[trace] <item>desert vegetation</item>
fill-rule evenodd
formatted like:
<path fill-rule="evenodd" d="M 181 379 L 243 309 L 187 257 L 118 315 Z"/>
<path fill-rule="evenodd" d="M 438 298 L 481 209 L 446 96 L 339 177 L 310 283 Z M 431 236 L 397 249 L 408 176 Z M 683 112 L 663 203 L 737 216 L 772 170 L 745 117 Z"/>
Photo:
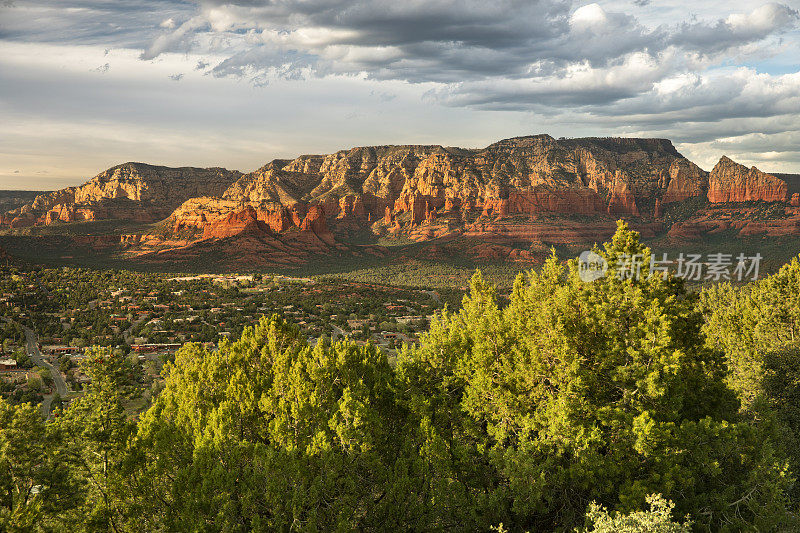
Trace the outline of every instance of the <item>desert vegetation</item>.
<path fill-rule="evenodd" d="M 744 285 L 717 284 L 695 292 L 671 275 L 629 279 L 607 276 L 588 284 L 580 280 L 576 261 L 564 262 L 554 255 L 540 269 L 520 274 L 506 299 L 477 272 L 459 309 L 436 311 L 428 330 L 399 350 L 395 360 L 371 343 L 321 338 L 312 347 L 298 326 L 278 315 L 267 316 L 211 349 L 196 342 L 186 342 L 162 368 L 163 384 L 139 416 L 125 407 L 144 392 L 143 378 L 131 359 L 104 347 L 86 351 L 87 390 L 46 423 L 31 404 L 0 401 L 0 520 L 8 531 L 330 531 L 334 530 L 661 531 L 788 531 L 797 529 L 798 415 L 800 261 L 796 259 L 770 277 Z M 612 263 L 622 254 L 649 254 L 636 233 L 621 225 L 611 242 L 596 251 Z"/>

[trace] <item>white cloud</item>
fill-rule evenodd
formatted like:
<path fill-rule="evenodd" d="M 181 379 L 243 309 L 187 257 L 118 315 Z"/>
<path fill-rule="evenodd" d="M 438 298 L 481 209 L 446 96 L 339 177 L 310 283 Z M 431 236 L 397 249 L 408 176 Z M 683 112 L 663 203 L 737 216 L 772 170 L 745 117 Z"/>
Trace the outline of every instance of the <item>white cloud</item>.
<path fill-rule="evenodd" d="M 54 160 L 55 149 L 100 165 L 97 153 L 110 153 L 116 163 L 130 152 L 150 161 L 193 163 L 193 158 L 248 170 L 275 156 L 368 143 L 423 142 L 478 146 L 509 136 L 545 132 L 556 136 L 625 135 L 669 137 L 698 162 L 712 165 L 726 149 L 746 162 L 763 161 L 785 170 L 800 169 L 796 145 L 800 119 L 799 83 L 800 30 L 797 7 L 757 0 L 724 1 L 545 0 L 333 0 L 230 0 L 98 2 L 94 0 L 26 0 L 0 17 L 0 68 L 4 81 L 0 105 L 5 117 L 17 117 L 2 141 L 44 123 L 85 125 L 92 138 L 83 142 L 53 134 L 37 142 L 33 137 L 17 136 L 40 148 L 39 161 Z M 0 152 L 8 168 L 35 168 L 22 154 L 22 141 L 15 141 L 15 154 Z M 217 139 L 219 130 L 227 132 L 219 148 L 200 153 L 189 140 L 191 136 Z M 125 136 L 145 131 L 164 142 L 163 147 Z M 122 135 L 104 139 L 97 120 Z M 264 150 L 238 151 L 238 146 L 261 146 Z M 50 177 L 61 177 L 52 164 Z"/>
<path fill-rule="evenodd" d="M 592 3 L 579 8 L 574 12 L 570 18 L 570 25 L 574 31 L 602 31 L 608 27 L 608 15 L 598 3 Z"/>
<path fill-rule="evenodd" d="M 759 7 L 747 14 L 738 13 L 729 15 L 725 20 L 733 32 L 741 35 L 761 37 L 779 29 L 790 27 L 796 23 L 798 16 L 798 11 L 787 6 L 775 3 L 770 3 Z"/>
<path fill-rule="evenodd" d="M 140 58 L 144 60 L 152 60 L 165 52 L 184 51 L 189 51 L 192 47 L 192 39 L 195 31 L 207 26 L 207 21 L 202 17 L 193 17 L 182 24 L 171 32 L 163 34 L 154 39 L 150 45 L 141 53 Z"/>

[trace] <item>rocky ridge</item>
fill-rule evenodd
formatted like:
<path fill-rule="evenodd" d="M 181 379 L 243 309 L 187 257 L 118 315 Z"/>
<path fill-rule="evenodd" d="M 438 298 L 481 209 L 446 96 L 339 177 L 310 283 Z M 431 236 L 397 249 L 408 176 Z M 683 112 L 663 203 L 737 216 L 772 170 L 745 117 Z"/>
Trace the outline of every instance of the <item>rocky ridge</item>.
<path fill-rule="evenodd" d="M 120 219 L 151 222 L 163 219 L 188 198 L 206 195 L 219 195 L 242 174 L 221 168 L 198 168 L 188 167 L 174 168 L 129 162 L 106 170 L 80 186 L 67 188 L 39 195 L 30 203 L 4 214 L 1 222 L 14 227 L 51 224 L 57 222 L 91 221 L 109 219 Z"/>
<path fill-rule="evenodd" d="M 482 149 L 467 149 L 438 146 L 384 146 L 360 147 L 325 155 L 302 156 L 292 161 L 276 160 L 254 172 L 244 175 L 218 198 L 190 199 L 169 217 L 176 230 L 222 223 L 229 212 L 252 206 L 257 217 L 277 232 L 299 224 L 310 205 L 320 205 L 329 226 L 338 234 L 368 229 L 398 233 L 443 217 L 459 226 L 479 218 L 496 219 L 516 215 L 563 214 L 643 216 L 642 209 L 653 209 L 653 197 L 666 203 L 704 194 L 709 180 L 706 173 L 680 155 L 667 139 L 555 139 L 546 135 L 506 139 Z"/>
<path fill-rule="evenodd" d="M 724 155 L 711 172 L 709 181 L 708 200 L 713 203 L 759 201 L 774 201 L 783 202 L 789 200 L 787 182 L 781 178 L 762 172 L 755 167 L 749 169 L 743 165 L 736 163 Z"/>
<path fill-rule="evenodd" d="M 130 163 L 109 169 L 85 184 L 38 197 L 33 203 L 3 216 L 3 222 L 15 225 L 121 218 L 151 222 L 163 219 L 150 234 L 123 236 L 121 241 L 129 252 L 147 258 L 191 257 L 200 250 L 212 250 L 215 243 L 245 257 L 253 254 L 245 248 L 258 245 L 267 254 L 285 264 L 293 254 L 300 261 L 319 254 L 383 254 L 375 245 L 359 248 L 352 242 L 376 243 L 381 237 L 413 241 L 463 237 L 476 243 L 473 256 L 528 260 L 550 244 L 600 242 L 613 232 L 615 218 L 628 218 L 645 237 L 663 235 L 681 241 L 717 231 L 733 230 L 743 235 L 800 235 L 800 179 L 748 169 L 724 156 L 710 173 L 683 157 L 667 139 L 609 138 L 555 139 L 547 134 L 501 140 L 482 149 L 422 145 L 358 147 L 325 155 L 304 155 L 291 160 L 275 160 L 248 174 L 216 169 L 173 169 Z M 770 210 L 772 218 L 754 220 L 753 201 L 784 206 Z M 519 242 L 532 246 L 531 250 L 518 250 Z"/>

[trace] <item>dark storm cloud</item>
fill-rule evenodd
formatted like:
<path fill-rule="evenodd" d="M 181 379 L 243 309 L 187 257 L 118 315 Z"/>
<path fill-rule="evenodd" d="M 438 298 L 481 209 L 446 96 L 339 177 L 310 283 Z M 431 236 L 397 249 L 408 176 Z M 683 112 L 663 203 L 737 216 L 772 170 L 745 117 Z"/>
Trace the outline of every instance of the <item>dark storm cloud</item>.
<path fill-rule="evenodd" d="M 587 60 L 601 65 L 632 51 L 644 49 L 658 50 L 666 46 L 667 36 L 662 29 L 648 30 L 627 15 L 602 13 L 602 20 L 591 20 L 592 13 L 582 9 L 583 16 L 573 20 L 573 2 L 565 0 L 506 0 L 492 3 L 470 0 L 413 2 L 377 1 L 355 2 L 201 2 L 199 13 L 172 32 L 165 32 L 146 49 L 142 57 L 148 60 L 168 51 L 183 51 L 193 33 L 210 29 L 219 32 L 247 32 L 250 49 L 267 48 L 269 52 L 241 51 L 227 63 L 236 67 L 270 68 L 285 63 L 277 54 L 293 55 L 320 73 L 366 73 L 378 79 L 400 79 L 416 82 L 432 81 L 445 82 L 494 76 L 528 77 L 533 69 L 548 69 L 572 61 Z M 264 63 L 253 59 L 259 57 L 265 58 Z"/>
<path fill-rule="evenodd" d="M 239 75 L 245 67 L 269 69 L 280 65 L 294 76 L 296 69 L 286 67 L 288 62 L 299 61 L 297 68 L 310 68 L 318 73 L 365 73 L 377 79 L 399 79 L 414 82 L 455 82 L 495 77 L 512 78 L 535 77 L 583 60 L 599 68 L 617 62 L 632 52 L 656 56 L 671 46 L 695 54 L 717 53 L 758 41 L 797 26 L 798 12 L 780 4 L 768 4 L 748 14 L 714 21 L 644 27 L 630 14 L 607 12 L 595 3 L 579 7 L 571 0 L 505 0 L 498 2 L 463 0 L 441 0 L 400 2 L 383 0 L 357 1 L 315 1 L 287 0 L 282 2 L 202 0 L 193 17 L 152 41 L 141 56 L 148 60 L 168 51 L 187 51 L 195 33 L 225 33 L 242 37 L 242 47 L 215 73 Z"/>
<path fill-rule="evenodd" d="M 92 110 L 107 97 L 111 114 L 119 111 L 120 89 L 104 94 L 100 84 L 124 78 L 132 72 L 148 72 L 166 84 L 172 79 L 203 94 L 212 94 L 226 78 L 272 89 L 286 80 L 307 80 L 305 85 L 334 86 L 333 80 L 372 84 L 377 91 L 370 100 L 390 102 L 379 97 L 385 87 L 412 91 L 437 106 L 420 107 L 415 118 L 423 121 L 430 108 L 467 113 L 500 110 L 528 114 L 554 126 L 572 124 L 576 134 L 613 133 L 663 136 L 713 152 L 723 145 L 710 146 L 722 137 L 743 137 L 733 141 L 743 151 L 760 149 L 772 141 L 793 162 L 792 133 L 800 122 L 800 79 L 796 57 L 800 56 L 800 17 L 795 0 L 758 5 L 755 0 L 730 1 L 632 0 L 453 0 L 20 0 L 0 13 L 0 45 L 11 43 L 73 45 L 112 51 L 79 66 L 83 74 L 91 77 L 87 87 L 76 87 L 75 100 L 92 98 Z M 138 113 L 149 113 L 158 121 L 169 109 L 162 94 L 145 99 L 126 81 Z M 18 96 L 4 96 L 9 107 L 37 92 L 28 85 Z M 203 107 L 205 115 L 228 104 L 223 95 Z M 327 105 L 334 109 L 342 95 L 331 93 Z M 5 64 L 21 69 L 24 62 L 8 57 Z M 747 137 L 751 131 L 763 132 L 767 138 Z M 125 57 L 145 70 L 120 62 Z M 695 7 L 705 13 L 698 18 L 691 14 Z M 84 53 L 71 47 L 73 60 Z M 48 106 L 37 101 L 34 110 Z"/>
<path fill-rule="evenodd" d="M 203 0 L 197 2 L 142 0 L 66 0 L 56 10 L 43 8 L 52 4 L 44 0 L 31 0 L 24 9 L 7 10 L 23 13 L 14 21 L 0 22 L 0 38 L 11 40 L 61 42 L 142 48 L 141 59 L 151 60 L 167 52 L 196 52 L 223 57 L 212 67 L 201 61 L 213 76 L 245 78 L 257 85 L 265 85 L 270 77 L 298 80 L 329 75 L 364 75 L 373 79 L 439 84 L 430 96 L 441 103 L 495 109 L 535 109 L 577 106 L 607 106 L 649 93 L 657 82 L 677 72 L 704 70 L 690 58 L 724 57 L 737 54 L 745 46 L 764 41 L 798 27 L 799 13 L 788 6 L 772 3 L 739 15 L 724 14 L 716 21 L 675 22 L 647 28 L 632 14 L 607 11 L 597 4 L 580 5 L 572 0 L 412 0 L 401 2 L 394 0 Z M 684 103 L 676 98 L 672 102 L 656 102 L 659 109 Z M 628 105 L 652 106 L 646 98 Z M 695 98 L 706 98 L 701 89 Z"/>

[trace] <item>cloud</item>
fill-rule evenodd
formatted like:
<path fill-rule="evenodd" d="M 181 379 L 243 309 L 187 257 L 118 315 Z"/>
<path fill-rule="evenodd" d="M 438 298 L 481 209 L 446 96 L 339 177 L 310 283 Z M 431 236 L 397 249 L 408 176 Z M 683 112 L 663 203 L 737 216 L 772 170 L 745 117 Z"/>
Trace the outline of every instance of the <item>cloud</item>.
<path fill-rule="evenodd" d="M 711 25 L 703 23 L 682 23 L 677 31 L 669 38 L 671 43 L 703 53 L 715 53 L 764 39 L 771 35 L 780 33 L 796 27 L 800 18 L 800 13 L 796 10 L 784 5 L 771 3 L 759 7 L 747 14 L 735 13 Z"/>
<path fill-rule="evenodd" d="M 165 52 L 186 51 L 191 49 L 194 32 L 209 25 L 203 17 L 193 17 L 182 24 L 172 31 L 158 36 L 140 55 L 140 59 L 147 60 L 153 59 Z"/>
<path fill-rule="evenodd" d="M 730 71 L 687 77 L 687 82 L 672 88 L 663 88 L 663 83 L 636 102 L 623 103 L 608 111 L 612 113 L 663 115 L 661 119 L 701 121 L 716 121 L 726 118 L 747 118 L 777 116 L 787 114 L 800 113 L 800 73 L 776 76 L 761 74 L 750 68 L 741 67 Z"/>
<path fill-rule="evenodd" d="M 691 144 L 679 145 L 681 150 L 685 151 L 688 156 L 699 162 L 706 168 L 710 169 L 723 154 L 747 166 L 756 166 L 760 169 L 769 172 L 779 172 L 798 173 L 800 169 L 800 151 L 797 144 L 800 139 L 800 131 L 794 130 L 777 133 L 754 133 L 750 132 L 739 135 L 734 135 Z"/>
<path fill-rule="evenodd" d="M 463 106 L 473 106 L 488 109 L 529 109 L 546 112 L 547 108 L 571 108 L 578 106 L 604 106 L 620 100 L 629 99 L 651 90 L 654 86 L 670 69 L 671 63 L 663 58 L 654 58 L 645 53 L 636 53 L 628 56 L 619 64 L 604 68 L 592 67 L 588 61 L 550 75 L 531 78 L 500 80 L 485 80 L 452 84 L 430 92 L 429 97 L 446 105 Z"/>
<path fill-rule="evenodd" d="M 185 20 L 191 17 L 197 6 L 191 3 L 156 0 L 127 0 L 123 1 L 95 0 L 26 0 L 15 4 L 14 9 L 5 10 L 0 18 L 0 39 L 21 42 L 32 42 L 95 45 L 111 48 L 144 48 L 160 35 L 159 24 L 166 19 Z"/>
<path fill-rule="evenodd" d="M 375 91 L 375 90 L 370 91 L 370 96 L 377 97 L 379 101 L 383 102 L 387 102 L 391 101 L 397 97 L 397 95 L 392 93 Z"/>
<path fill-rule="evenodd" d="M 646 53 L 655 57 L 672 47 L 692 55 L 738 53 L 743 46 L 777 36 L 798 26 L 798 12 L 782 4 L 766 4 L 746 14 L 732 14 L 714 21 L 693 21 L 647 28 L 630 14 L 609 11 L 596 3 L 574 7 L 570 0 L 503 0 L 491 3 L 474 0 L 440 0 L 401 2 L 385 0 L 328 1 L 318 0 L 287 0 L 277 3 L 254 0 L 203 0 L 193 17 L 180 26 L 158 36 L 142 54 L 142 59 L 152 59 L 163 53 L 193 50 L 213 36 L 224 36 L 232 51 L 215 75 L 243 76 L 245 72 L 278 70 L 292 77 L 300 69 L 309 69 L 318 75 L 365 73 L 372 78 L 445 83 L 497 78 L 535 78 L 538 72 L 558 71 L 587 62 L 594 68 L 622 62 L 629 54 Z"/>
<path fill-rule="evenodd" d="M 202 0 L 193 2 L 134 0 L 120 3 L 68 0 L 62 10 L 45 9 L 48 0 L 29 0 L 59 31 L 37 34 L 28 22 L 17 20 L 28 33 L 0 22 L 0 37 L 8 34 L 19 39 L 52 39 L 69 32 L 73 41 L 94 42 L 103 37 L 102 28 L 116 27 L 113 39 L 126 41 L 135 27 L 142 42 L 140 59 L 153 60 L 167 53 L 192 53 L 215 59 L 198 61 L 196 70 L 209 70 L 213 77 L 243 78 L 260 87 L 275 79 L 299 80 L 336 75 L 439 85 L 435 91 L 443 102 L 490 106 L 494 94 L 499 108 L 530 108 L 532 98 L 541 97 L 541 105 L 593 105 L 613 102 L 648 92 L 652 84 L 679 74 L 698 72 L 747 58 L 761 59 L 776 54 L 782 37 L 798 28 L 799 11 L 778 3 L 768 3 L 738 14 L 720 9 L 716 19 L 675 20 L 646 25 L 620 4 L 576 3 L 572 0 L 411 0 L 403 3 L 392 0 Z M 627 70 L 626 66 L 638 62 L 646 67 L 641 76 Z M 154 21 L 147 30 L 132 21 Z M 477 87 L 482 94 L 468 95 Z"/>
<path fill-rule="evenodd" d="M 203 99 L 203 106 L 191 105 L 183 124 L 196 133 L 202 121 L 227 124 L 231 133 L 241 131 L 242 122 L 261 132 L 274 113 L 292 111 L 292 116 L 283 116 L 298 149 L 339 148 L 341 143 L 396 141 L 403 130 L 402 142 L 461 142 L 476 146 L 503 136 L 546 131 L 558 136 L 623 135 L 670 137 L 701 161 L 715 162 L 724 148 L 751 162 L 785 153 L 787 165 L 796 159 L 795 143 L 800 116 L 797 56 L 800 52 L 800 21 L 795 0 L 764 4 L 759 0 L 691 2 L 687 0 L 408 0 L 98 0 L 24 0 L 0 16 L 0 60 L 9 72 L 37 72 L 38 79 L 73 87 L 71 106 L 61 106 L 37 84 L 18 79 L 19 90 L 4 92 L 2 104 L 14 109 L 23 100 L 32 114 L 85 105 L 73 121 L 97 113 L 156 129 L 189 97 L 174 83 L 186 72 L 192 80 L 192 98 Z M 288 106 L 284 100 L 312 86 L 322 94 L 313 106 L 301 99 Z M 345 137 L 340 136 L 341 118 L 357 108 L 359 125 Z M 137 116 L 117 118 L 121 100 L 137 111 Z M 30 43 L 30 56 L 20 58 L 11 44 Z M 29 161 L 5 163 L 6 168 L 30 168 Z M 313 115 L 313 124 L 300 126 L 298 115 Z M 246 94 L 250 109 L 234 114 Z M 252 109 L 267 109 L 272 110 L 254 121 Z M 357 104 L 350 100 L 356 87 L 364 88 Z M 308 145 L 310 129 L 324 142 Z M 197 116 L 199 106 L 219 114 Z M 180 93 L 180 99 L 165 103 L 170 93 Z M 104 139 L 86 150 L 95 154 Z M 151 83 L 149 98 L 140 88 Z M 194 70 L 210 76 L 191 76 Z"/>
<path fill-rule="evenodd" d="M 798 81 L 794 75 L 771 75 L 750 67 L 730 68 L 731 64 L 749 58 L 761 60 L 778 54 L 788 46 L 797 46 L 798 10 L 773 2 L 737 14 L 719 10 L 716 18 L 695 18 L 645 25 L 628 10 L 607 8 L 599 3 L 575 4 L 567 0 L 504 0 L 492 3 L 468 0 L 431 0 L 427 2 L 287 0 L 278 3 L 261 1 L 203 0 L 189 22 L 160 36 L 142 56 L 151 58 L 170 51 L 216 53 L 224 57 L 208 71 L 215 77 L 244 79 L 261 88 L 276 79 L 293 80 L 345 76 L 431 85 L 423 100 L 437 105 L 491 111 L 532 113 L 556 125 L 564 121 L 582 129 L 592 124 L 605 133 L 636 129 L 643 134 L 664 129 L 688 143 L 709 143 L 722 133 L 704 125 L 739 119 L 800 118 Z M 205 47 L 211 42 L 224 43 L 222 47 Z M 647 1 L 636 0 L 637 7 L 649 6 Z"/>

